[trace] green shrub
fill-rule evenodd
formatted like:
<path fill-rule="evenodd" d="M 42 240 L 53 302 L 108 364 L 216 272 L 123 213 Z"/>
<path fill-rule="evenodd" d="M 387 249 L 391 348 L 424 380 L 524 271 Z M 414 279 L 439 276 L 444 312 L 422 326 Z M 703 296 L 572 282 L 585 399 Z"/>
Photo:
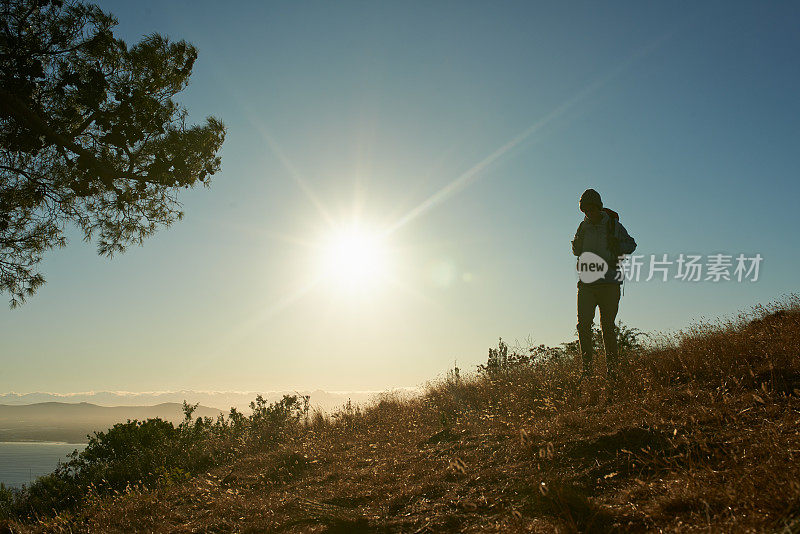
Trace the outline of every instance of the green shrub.
<path fill-rule="evenodd" d="M 478 373 L 486 375 L 492 378 L 505 375 L 516 369 L 523 368 L 556 360 L 563 360 L 578 357 L 580 353 L 580 348 L 576 329 L 576 339 L 553 347 L 542 344 L 527 349 L 527 355 L 524 349 L 514 349 L 509 354 L 509 346 L 500 338 L 498 348 L 490 348 L 486 364 L 478 364 Z M 619 321 L 615 326 L 615 333 L 617 337 L 619 358 L 623 362 L 628 362 L 634 353 L 641 352 L 645 348 L 641 338 L 649 336 L 635 328 L 631 328 Z M 594 325 L 592 331 L 592 341 L 594 353 L 598 354 L 604 352 L 604 347 L 601 327 Z"/>
<path fill-rule="evenodd" d="M 72 452 L 68 461 L 59 465 L 53 473 L 39 478 L 30 485 L 16 492 L 0 486 L 0 517 L 40 517 L 79 507 L 90 493 L 100 495 L 124 491 L 131 486 L 152 487 L 180 482 L 223 462 L 243 449 L 254 451 L 283 441 L 295 431 L 301 418 L 308 413 L 308 396 L 285 395 L 280 401 L 269 404 L 259 395 L 251 405 L 253 414 L 245 416 L 232 408 L 228 419 L 221 415 L 215 420 L 208 418 L 191 418 L 198 405 L 183 404 L 184 420 L 178 426 L 158 418 L 116 424 L 105 432 L 95 432 L 84 450 Z"/>
<path fill-rule="evenodd" d="M 14 490 L 6 486 L 0 481 L 0 519 L 9 519 L 12 515 L 13 505 L 15 501 Z"/>

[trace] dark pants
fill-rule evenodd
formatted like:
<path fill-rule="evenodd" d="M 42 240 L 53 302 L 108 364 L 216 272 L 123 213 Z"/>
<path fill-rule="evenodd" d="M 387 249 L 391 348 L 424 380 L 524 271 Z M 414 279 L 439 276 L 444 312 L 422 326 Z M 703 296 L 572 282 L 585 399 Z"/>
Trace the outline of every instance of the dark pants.
<path fill-rule="evenodd" d="M 600 320 L 606 357 L 606 363 L 609 371 L 616 371 L 618 351 L 614 325 L 619 306 L 620 292 L 620 285 L 615 283 L 591 285 L 579 285 L 577 297 L 578 334 L 584 372 L 590 372 L 593 357 L 592 328 L 596 307 L 600 308 Z"/>

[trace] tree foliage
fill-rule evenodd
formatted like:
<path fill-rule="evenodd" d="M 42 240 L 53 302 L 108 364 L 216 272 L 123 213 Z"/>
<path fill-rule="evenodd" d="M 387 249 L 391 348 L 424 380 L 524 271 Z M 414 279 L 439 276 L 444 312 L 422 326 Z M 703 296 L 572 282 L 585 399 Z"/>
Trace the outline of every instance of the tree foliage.
<path fill-rule="evenodd" d="M 174 42 L 153 33 L 131 47 L 111 32 L 118 20 L 93 5 L 61 0 L 0 0 L 0 290 L 10 294 L 13 308 L 45 282 L 37 267 L 45 251 L 66 244 L 65 230 L 68 225 L 78 226 L 86 241 L 96 241 L 99 253 L 110 257 L 182 217 L 177 191 L 200 184 L 209 185 L 210 177 L 221 168 L 218 153 L 226 135 L 223 123 L 210 116 L 203 125 L 187 125 L 188 111 L 172 99 L 187 86 L 197 54 L 196 48 L 185 41 Z"/>

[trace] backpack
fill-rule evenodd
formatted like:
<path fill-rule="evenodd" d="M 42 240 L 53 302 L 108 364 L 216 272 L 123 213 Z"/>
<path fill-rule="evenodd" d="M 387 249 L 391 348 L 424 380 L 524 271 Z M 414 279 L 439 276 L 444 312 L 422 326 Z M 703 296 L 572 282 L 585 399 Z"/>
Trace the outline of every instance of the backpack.
<path fill-rule="evenodd" d="M 607 213 L 609 217 L 607 223 L 607 242 L 610 251 L 615 259 L 613 266 L 614 271 L 619 269 L 620 254 L 619 247 L 619 241 L 616 235 L 616 227 L 619 220 L 619 214 L 613 210 L 605 207 L 602 210 Z M 622 284 L 622 296 L 624 294 L 625 279 L 623 275 Z"/>
<path fill-rule="evenodd" d="M 616 224 L 619 220 L 619 214 L 615 211 L 603 206 L 602 210 L 609 216 L 607 223 L 607 240 L 608 246 L 613 258 L 615 258 L 614 269 L 618 269 L 618 259 L 620 255 L 619 250 L 619 242 L 616 233 Z"/>

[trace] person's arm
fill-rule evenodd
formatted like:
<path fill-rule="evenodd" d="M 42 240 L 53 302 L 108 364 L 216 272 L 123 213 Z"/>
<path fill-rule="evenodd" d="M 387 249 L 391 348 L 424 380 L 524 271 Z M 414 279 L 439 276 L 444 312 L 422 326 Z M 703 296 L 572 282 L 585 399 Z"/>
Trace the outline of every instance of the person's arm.
<path fill-rule="evenodd" d="M 619 229 L 619 235 L 618 239 L 619 247 L 619 252 L 622 254 L 631 254 L 636 250 L 637 245 L 634 239 L 629 235 L 627 231 L 621 223 L 617 222 Z"/>
<path fill-rule="evenodd" d="M 572 245 L 572 251 L 575 256 L 579 256 L 583 251 L 583 243 L 582 222 L 576 231 L 574 238 L 571 243 Z"/>

